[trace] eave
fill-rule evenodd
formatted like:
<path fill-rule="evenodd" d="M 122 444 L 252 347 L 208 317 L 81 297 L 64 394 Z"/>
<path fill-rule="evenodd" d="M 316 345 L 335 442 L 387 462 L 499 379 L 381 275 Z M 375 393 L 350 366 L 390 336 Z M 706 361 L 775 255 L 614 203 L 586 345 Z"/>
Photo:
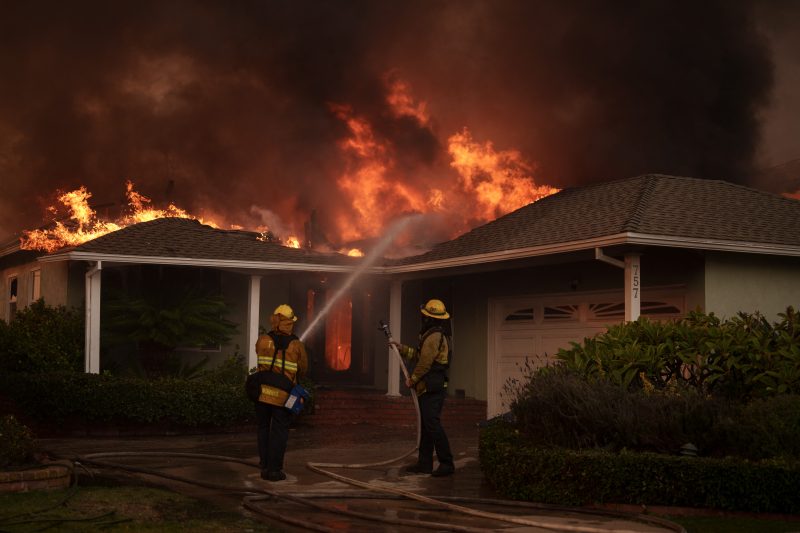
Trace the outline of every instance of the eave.
<path fill-rule="evenodd" d="M 497 262 L 580 251 L 596 248 L 623 245 L 636 245 L 745 253 L 800 257 L 800 246 L 781 245 L 740 241 L 730 241 L 645 234 L 630 232 L 624 232 L 619 234 L 583 240 L 507 250 L 483 254 L 471 255 L 390 267 L 386 267 L 385 273 L 397 274 Z"/>
<path fill-rule="evenodd" d="M 368 268 L 366 272 L 376 274 L 399 274 L 500 262 L 623 245 L 632 245 L 770 255 L 800 257 L 800 246 L 693 238 L 625 232 L 618 234 L 582 240 L 529 247 L 386 267 L 376 266 Z M 39 257 L 38 262 L 53 262 L 69 260 L 86 261 L 101 261 L 115 263 L 196 266 L 231 269 L 330 272 L 353 272 L 359 265 L 334 265 L 318 263 L 271 262 L 130 255 L 106 254 L 87 252 L 70 251 Z"/>
<path fill-rule="evenodd" d="M 251 261 L 172 257 L 130 255 L 108 254 L 85 252 L 71 251 L 63 253 L 43 256 L 37 259 L 42 262 L 54 262 L 70 260 L 81 261 L 102 261 L 107 263 L 128 264 L 156 264 L 163 265 L 196 266 L 231 269 L 252 270 L 310 271 L 315 272 L 351 272 L 359 265 L 332 265 L 317 263 L 300 263 Z M 383 271 L 379 267 L 372 269 L 366 271 L 372 273 Z"/>

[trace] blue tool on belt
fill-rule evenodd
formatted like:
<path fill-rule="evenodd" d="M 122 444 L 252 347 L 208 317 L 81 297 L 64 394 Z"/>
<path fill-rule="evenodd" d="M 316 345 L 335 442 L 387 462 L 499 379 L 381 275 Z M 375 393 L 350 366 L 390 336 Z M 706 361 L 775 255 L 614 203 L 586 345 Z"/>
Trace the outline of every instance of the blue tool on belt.
<path fill-rule="evenodd" d="M 310 397 L 309 393 L 299 384 L 295 384 L 289 393 L 289 396 L 284 405 L 292 414 L 299 414 L 302 410 L 306 401 L 308 401 Z"/>

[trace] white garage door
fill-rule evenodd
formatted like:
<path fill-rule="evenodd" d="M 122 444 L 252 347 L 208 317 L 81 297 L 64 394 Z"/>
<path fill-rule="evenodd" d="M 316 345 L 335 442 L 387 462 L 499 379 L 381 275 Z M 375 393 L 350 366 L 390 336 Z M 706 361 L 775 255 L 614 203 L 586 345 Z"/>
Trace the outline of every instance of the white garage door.
<path fill-rule="evenodd" d="M 570 341 L 581 342 L 585 338 L 604 331 L 606 325 L 623 322 L 624 318 L 624 304 L 622 292 L 604 293 L 573 293 L 568 295 L 519 297 L 490 300 L 489 305 L 490 330 L 487 363 L 487 413 L 490 418 L 507 411 L 511 400 L 508 385 L 511 380 L 520 378 L 525 372 L 526 367 L 538 368 L 553 360 L 559 348 L 570 348 Z M 641 305 L 641 314 L 653 318 L 673 318 L 682 316 L 684 307 L 683 290 L 670 288 L 647 291 Z"/>

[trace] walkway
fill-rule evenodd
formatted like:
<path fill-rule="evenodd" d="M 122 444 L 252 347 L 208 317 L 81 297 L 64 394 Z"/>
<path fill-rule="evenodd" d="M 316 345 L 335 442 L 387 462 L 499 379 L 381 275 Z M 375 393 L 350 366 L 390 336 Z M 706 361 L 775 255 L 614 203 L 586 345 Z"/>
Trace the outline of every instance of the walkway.
<path fill-rule="evenodd" d="M 190 458 L 133 457 L 107 459 L 114 462 L 143 467 L 213 483 L 244 488 L 267 488 L 284 494 L 313 495 L 317 502 L 337 505 L 366 512 L 405 518 L 416 518 L 463 525 L 488 531 L 495 530 L 522 532 L 553 531 L 535 527 L 523 526 L 466 516 L 432 508 L 422 503 L 403 500 L 352 498 L 356 494 L 365 495 L 363 491 L 311 471 L 305 466 L 307 462 L 352 463 L 373 463 L 400 456 L 414 447 L 415 429 L 390 429 L 366 425 L 348 425 L 336 427 L 317 427 L 301 426 L 291 430 L 286 462 L 287 480 L 275 484 L 261 480 L 258 469 L 244 464 L 201 460 Z M 400 465 L 414 462 L 414 455 L 399 464 L 367 470 L 338 469 L 337 473 L 379 485 L 410 491 L 424 495 L 466 498 L 499 498 L 483 481 L 478 462 L 477 429 L 460 428 L 450 432 L 451 443 L 456 459 L 456 475 L 445 478 L 400 475 Z M 41 447 L 60 456 L 73 456 L 93 453 L 130 451 L 137 452 L 166 451 L 230 456 L 258 462 L 254 433 L 240 434 L 194 435 L 123 438 L 79 438 L 41 439 Z M 511 513 L 565 526 L 605 531 L 662 532 L 671 530 L 665 527 L 596 514 L 557 512 L 532 512 L 532 510 L 470 504 L 474 508 L 501 513 Z M 345 531 L 419 531 L 419 528 L 382 526 L 377 523 L 332 516 L 290 503 L 263 502 L 259 504 Z M 121 482 L 128 482 L 132 476 L 145 478 L 149 482 L 241 512 L 249 513 L 241 507 L 242 496 L 149 476 L 117 472 Z M 281 523 L 279 528 L 289 531 L 298 531 Z M 319 499 L 324 494 L 332 495 L 331 499 Z"/>

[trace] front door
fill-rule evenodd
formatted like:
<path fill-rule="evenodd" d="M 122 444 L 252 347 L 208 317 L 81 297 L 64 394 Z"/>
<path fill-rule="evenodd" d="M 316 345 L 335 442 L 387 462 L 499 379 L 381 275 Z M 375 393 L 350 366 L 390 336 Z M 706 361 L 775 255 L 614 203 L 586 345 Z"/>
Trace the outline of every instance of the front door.
<path fill-rule="evenodd" d="M 362 317 L 369 316 L 370 296 L 356 289 L 338 296 L 334 290 L 323 288 L 311 288 L 306 292 L 306 315 L 309 323 L 313 322 L 320 313 L 324 314 L 314 329 L 305 340 L 310 360 L 309 376 L 319 385 L 352 386 L 371 386 L 373 381 L 371 359 L 367 357 L 372 330 L 369 336 L 362 326 L 365 322 Z"/>

